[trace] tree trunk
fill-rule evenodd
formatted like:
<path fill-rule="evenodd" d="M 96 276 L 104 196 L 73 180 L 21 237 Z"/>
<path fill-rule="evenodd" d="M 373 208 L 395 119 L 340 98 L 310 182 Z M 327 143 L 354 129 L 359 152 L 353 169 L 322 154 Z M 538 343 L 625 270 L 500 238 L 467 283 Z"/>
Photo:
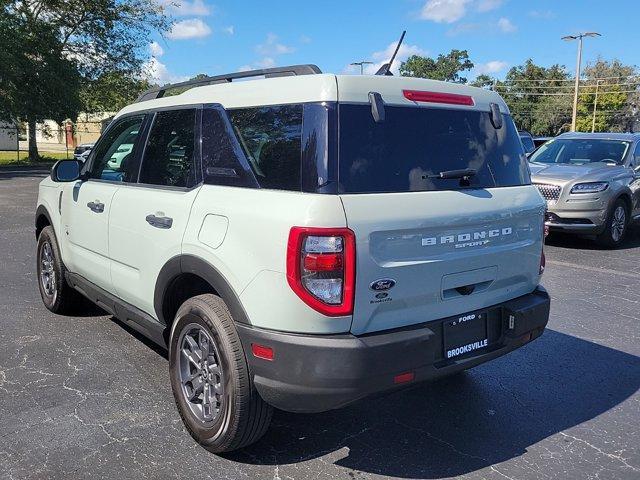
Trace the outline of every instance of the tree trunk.
<path fill-rule="evenodd" d="M 36 123 L 35 119 L 31 118 L 28 121 L 28 152 L 29 160 L 34 162 L 39 159 L 39 154 L 37 146 L 36 137 Z"/>

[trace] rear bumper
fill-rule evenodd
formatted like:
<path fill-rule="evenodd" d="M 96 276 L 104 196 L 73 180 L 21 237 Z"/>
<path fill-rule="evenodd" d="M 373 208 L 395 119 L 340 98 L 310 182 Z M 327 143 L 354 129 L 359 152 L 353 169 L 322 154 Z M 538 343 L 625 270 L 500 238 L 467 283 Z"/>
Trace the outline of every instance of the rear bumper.
<path fill-rule="evenodd" d="M 426 323 L 408 328 L 371 334 L 358 337 L 349 334 L 329 335 L 302 335 L 264 330 L 242 325 L 236 325 L 244 347 L 257 390 L 266 402 L 282 410 L 293 412 L 319 412 L 341 407 L 369 395 L 448 375 L 474 366 L 505 354 L 538 337 L 543 331 L 548 321 L 550 302 L 548 294 L 541 286 L 532 293 L 489 308 L 495 332 L 489 346 L 455 359 L 444 359 L 443 338 L 443 324 L 447 319 Z M 254 357 L 251 352 L 251 343 L 269 346 L 274 350 L 274 361 L 269 361 Z M 412 382 L 400 385 L 394 384 L 394 376 L 412 371 L 414 378 Z"/>

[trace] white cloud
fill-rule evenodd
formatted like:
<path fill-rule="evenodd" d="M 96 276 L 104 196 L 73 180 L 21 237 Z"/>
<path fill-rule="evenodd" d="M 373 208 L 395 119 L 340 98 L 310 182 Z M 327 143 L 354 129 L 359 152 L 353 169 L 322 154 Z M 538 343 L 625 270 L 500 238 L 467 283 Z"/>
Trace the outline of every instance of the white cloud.
<path fill-rule="evenodd" d="M 364 73 L 370 75 L 374 74 L 386 63 L 390 60 L 397 45 L 397 42 L 392 42 L 383 50 L 374 52 L 369 59 L 374 62 L 373 64 L 364 66 Z M 394 75 L 398 75 L 399 68 L 402 61 L 405 61 L 410 55 L 426 55 L 426 52 L 416 45 L 410 45 L 402 44 L 391 67 L 391 70 Z M 348 65 L 342 70 L 346 73 L 360 73 L 360 66 Z"/>
<path fill-rule="evenodd" d="M 202 0 L 195 0 L 191 1 L 185 0 L 158 0 L 158 3 L 166 9 L 168 13 L 178 16 L 208 16 L 211 12 L 211 8 Z"/>
<path fill-rule="evenodd" d="M 426 20 L 430 20 L 439 23 L 452 23 L 464 17 L 466 13 L 466 8 L 470 0 L 428 0 L 423 7 L 420 13 L 419 18 Z"/>
<path fill-rule="evenodd" d="M 160 85 L 164 85 L 170 83 L 175 83 L 187 80 L 189 77 L 175 75 L 170 72 L 166 66 L 156 58 L 152 57 L 145 65 L 143 68 L 145 78 L 151 82 Z"/>
<path fill-rule="evenodd" d="M 272 33 L 269 33 L 265 42 L 256 46 L 256 51 L 260 54 L 265 56 L 269 56 L 285 54 L 293 52 L 294 48 L 283 44 L 278 42 L 278 36 Z"/>
<path fill-rule="evenodd" d="M 531 10 L 526 14 L 530 17 L 536 19 L 542 19 L 546 20 L 551 19 L 555 17 L 555 13 L 553 11 L 549 10 Z"/>
<path fill-rule="evenodd" d="M 272 57 L 263 57 L 263 58 L 251 64 L 246 64 L 239 67 L 237 71 L 245 71 L 259 69 L 263 69 L 272 68 L 276 66 L 277 64 L 276 60 Z"/>
<path fill-rule="evenodd" d="M 164 51 L 160 44 L 154 41 L 150 43 L 149 48 L 150 54 L 155 57 L 159 57 L 163 55 Z"/>
<path fill-rule="evenodd" d="M 480 30 L 483 26 L 478 23 L 459 23 L 449 29 L 446 33 L 449 36 L 455 36 L 463 34 L 471 33 Z"/>
<path fill-rule="evenodd" d="M 210 35 L 212 31 L 210 27 L 201 20 L 196 18 L 184 20 L 174 23 L 171 29 L 167 34 L 168 39 L 177 40 L 196 38 L 202 38 Z"/>
<path fill-rule="evenodd" d="M 300 42 L 305 44 L 310 43 L 311 43 L 312 39 L 309 36 L 305 35 L 301 35 L 299 41 L 300 39 Z"/>
<path fill-rule="evenodd" d="M 508 67 L 508 63 L 504 61 L 497 60 L 493 60 L 486 63 L 480 64 L 476 64 L 473 72 L 477 75 L 484 74 L 489 74 L 496 73 L 502 71 Z"/>
<path fill-rule="evenodd" d="M 234 35 L 235 31 L 234 27 L 232 24 L 231 26 L 225 27 L 221 30 L 225 33 L 229 35 Z"/>
<path fill-rule="evenodd" d="M 498 20 L 497 25 L 500 30 L 504 33 L 510 33 L 514 32 L 518 29 L 517 28 L 508 18 L 503 17 Z"/>
<path fill-rule="evenodd" d="M 255 63 L 256 66 L 260 68 L 271 68 L 276 66 L 276 62 L 274 58 L 270 57 L 265 57 L 260 60 L 256 62 Z"/>
<path fill-rule="evenodd" d="M 485 12 L 494 10 L 500 8 L 504 2 L 504 0 L 479 0 L 476 8 L 480 12 Z"/>

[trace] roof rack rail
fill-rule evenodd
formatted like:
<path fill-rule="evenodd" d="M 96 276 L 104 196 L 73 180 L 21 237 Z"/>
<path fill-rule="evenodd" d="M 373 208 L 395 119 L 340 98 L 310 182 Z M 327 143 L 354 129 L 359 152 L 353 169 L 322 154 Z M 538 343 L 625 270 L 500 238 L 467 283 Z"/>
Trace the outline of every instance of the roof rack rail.
<path fill-rule="evenodd" d="M 304 64 L 246 71 L 201 78 L 173 84 L 168 84 L 163 86 L 150 89 L 144 92 L 137 98 L 136 103 L 163 97 L 168 90 L 178 89 L 183 88 L 188 89 L 199 86 L 223 83 L 228 83 L 240 79 L 262 76 L 266 78 L 270 78 L 286 76 L 292 76 L 316 74 L 322 73 L 320 69 L 315 65 L 309 64 Z"/>

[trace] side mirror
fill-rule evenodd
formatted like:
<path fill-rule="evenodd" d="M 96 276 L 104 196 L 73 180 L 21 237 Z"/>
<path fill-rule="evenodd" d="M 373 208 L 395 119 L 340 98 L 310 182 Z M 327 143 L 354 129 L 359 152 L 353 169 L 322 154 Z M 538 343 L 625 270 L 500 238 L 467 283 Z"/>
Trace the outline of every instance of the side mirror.
<path fill-rule="evenodd" d="M 80 179 L 80 172 L 83 165 L 83 161 L 75 160 L 62 160 L 57 162 L 52 168 L 51 177 L 54 182 L 71 182 Z"/>

